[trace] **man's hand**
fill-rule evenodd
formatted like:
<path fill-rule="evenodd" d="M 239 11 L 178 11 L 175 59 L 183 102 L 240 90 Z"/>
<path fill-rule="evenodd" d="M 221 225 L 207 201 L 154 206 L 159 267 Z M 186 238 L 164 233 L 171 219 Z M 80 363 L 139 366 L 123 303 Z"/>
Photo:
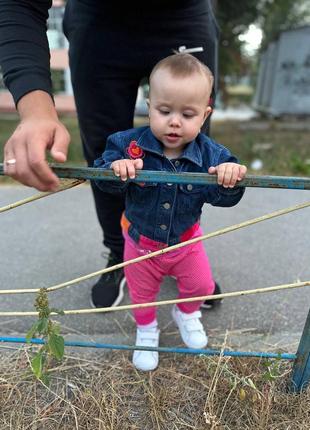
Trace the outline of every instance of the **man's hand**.
<path fill-rule="evenodd" d="M 223 163 L 217 166 L 211 166 L 208 170 L 208 174 L 217 174 L 217 183 L 222 186 L 226 188 L 233 188 L 237 182 L 243 179 L 247 171 L 247 167 L 243 165 L 240 165 L 236 163 Z"/>
<path fill-rule="evenodd" d="M 122 160 L 117 160 L 113 162 L 112 161 L 111 168 L 113 169 L 115 176 L 119 177 L 119 175 L 124 182 L 125 180 L 126 182 L 128 175 L 130 179 L 134 179 L 136 175 L 136 170 L 142 169 L 143 167 L 143 160 L 141 159 L 137 159 L 133 160 L 129 159 L 120 159 Z"/>
<path fill-rule="evenodd" d="M 42 91 L 34 91 L 25 95 L 18 103 L 18 109 L 21 119 L 20 123 L 12 135 L 6 143 L 4 149 L 4 173 L 9 176 L 26 185 L 36 188 L 41 191 L 52 191 L 56 190 L 59 184 L 59 180 L 49 167 L 46 160 L 46 152 L 49 151 L 54 160 L 61 163 L 66 161 L 68 147 L 70 140 L 70 135 L 64 126 L 58 119 L 57 114 L 50 95 Z"/>

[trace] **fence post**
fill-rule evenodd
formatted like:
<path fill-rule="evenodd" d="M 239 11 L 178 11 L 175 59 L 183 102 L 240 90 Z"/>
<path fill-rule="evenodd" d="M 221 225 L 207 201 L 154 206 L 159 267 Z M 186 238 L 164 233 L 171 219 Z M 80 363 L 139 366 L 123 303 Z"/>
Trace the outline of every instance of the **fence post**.
<path fill-rule="evenodd" d="M 309 383 L 310 379 L 310 309 L 307 318 L 300 341 L 297 352 L 297 357 L 294 363 L 293 369 L 293 373 L 291 382 L 290 386 L 290 390 L 295 392 L 299 392 L 306 388 Z"/>

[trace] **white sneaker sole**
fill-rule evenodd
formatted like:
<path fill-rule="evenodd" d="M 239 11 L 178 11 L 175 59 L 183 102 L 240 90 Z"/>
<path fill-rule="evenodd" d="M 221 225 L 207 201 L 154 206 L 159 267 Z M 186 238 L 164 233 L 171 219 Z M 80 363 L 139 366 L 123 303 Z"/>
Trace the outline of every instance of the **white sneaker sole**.
<path fill-rule="evenodd" d="M 145 372 L 154 370 L 158 367 L 159 361 L 159 356 L 158 352 L 151 352 L 138 350 L 133 352 L 133 359 L 132 361 L 135 368 L 141 371 L 145 371 Z M 151 361 L 148 357 L 146 358 L 140 358 L 140 353 L 144 353 L 143 352 L 145 353 L 152 354 L 152 359 Z M 141 359 L 141 363 L 140 361 L 139 359 Z M 152 361 L 152 363 L 149 362 Z"/>
<path fill-rule="evenodd" d="M 126 280 L 125 276 L 124 276 L 121 281 L 119 287 L 119 294 L 116 299 L 111 306 L 118 306 L 120 304 L 124 297 L 124 289 L 126 284 Z"/>

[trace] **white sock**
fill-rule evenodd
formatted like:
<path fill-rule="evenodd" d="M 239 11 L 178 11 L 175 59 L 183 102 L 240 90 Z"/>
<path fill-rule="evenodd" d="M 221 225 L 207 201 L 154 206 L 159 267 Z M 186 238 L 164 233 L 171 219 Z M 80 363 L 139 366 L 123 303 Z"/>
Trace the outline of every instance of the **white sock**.
<path fill-rule="evenodd" d="M 144 331 L 142 330 L 157 329 L 158 325 L 156 318 L 155 320 L 154 320 L 150 323 L 145 325 L 141 325 L 137 324 L 137 327 L 138 329 Z"/>

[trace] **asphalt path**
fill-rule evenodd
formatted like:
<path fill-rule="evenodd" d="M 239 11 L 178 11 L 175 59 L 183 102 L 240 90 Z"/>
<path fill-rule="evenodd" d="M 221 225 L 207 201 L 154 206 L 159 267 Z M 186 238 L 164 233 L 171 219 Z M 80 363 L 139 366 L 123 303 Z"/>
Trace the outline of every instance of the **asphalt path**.
<path fill-rule="evenodd" d="M 105 266 L 101 232 L 97 220 L 89 185 L 82 185 L 0 214 L 0 251 L 1 289 L 32 288 L 48 287 L 101 269 Z M 225 292 L 253 289 L 310 280 L 310 207 L 289 214 L 207 240 L 204 244 L 209 256 L 215 278 Z M 244 346 L 251 333 L 280 339 L 285 333 L 300 336 L 310 305 L 310 286 L 293 290 L 226 299 L 217 309 L 203 312 L 203 321 L 209 331 L 211 343 L 218 334 L 244 332 Z M 203 230 L 207 233 L 281 209 L 310 200 L 310 191 L 248 188 L 241 202 L 234 208 L 217 208 L 205 206 L 202 219 Z M 66 316 L 60 318 L 63 333 L 106 342 L 115 342 L 133 343 L 135 329 L 130 310 L 105 314 Z M 94 278 L 50 294 L 50 301 L 53 306 L 64 309 L 90 308 L 90 286 L 95 282 Z M 157 312 L 163 338 L 162 344 L 182 345 L 171 318 L 171 306 L 161 306 Z M 20 311 L 33 310 L 34 294 L 0 295 L 0 311 Z M 30 317 L 1 317 L 0 336 L 24 335 L 34 318 Z M 2 185 L 0 189 L 0 207 L 34 194 L 35 190 L 20 186 Z M 175 280 L 168 278 L 163 283 L 159 299 L 175 298 L 177 294 Z M 129 303 L 127 293 L 123 304 Z"/>

